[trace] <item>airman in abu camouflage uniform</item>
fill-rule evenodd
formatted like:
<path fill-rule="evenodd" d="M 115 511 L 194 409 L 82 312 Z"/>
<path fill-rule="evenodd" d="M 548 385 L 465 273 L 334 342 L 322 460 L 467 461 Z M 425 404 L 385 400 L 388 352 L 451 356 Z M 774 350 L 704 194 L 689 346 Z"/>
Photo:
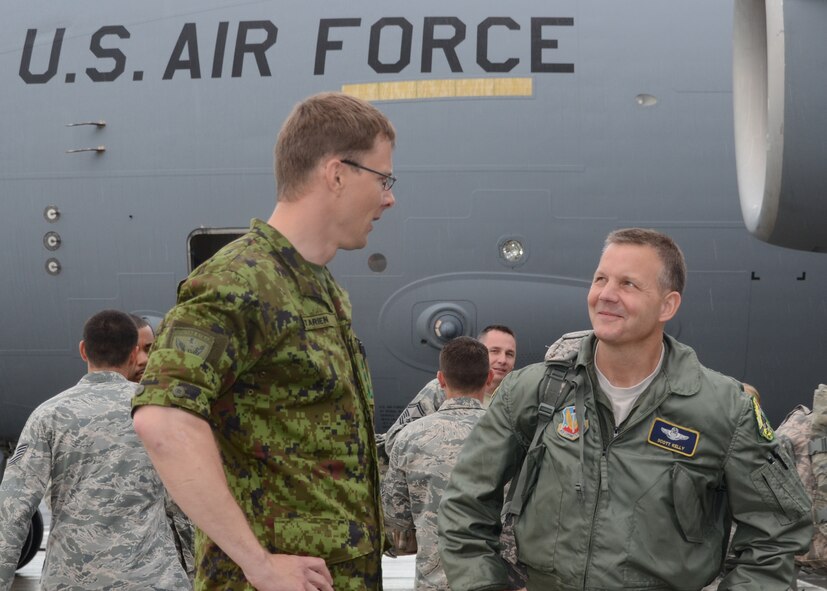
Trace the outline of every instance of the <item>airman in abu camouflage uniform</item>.
<path fill-rule="evenodd" d="M 91 589 L 143 590 L 148 589 L 182 590 L 191 588 L 175 549 L 172 531 L 165 512 L 165 490 L 131 425 L 129 401 L 138 387 L 126 380 L 136 366 L 138 332 L 128 315 L 107 309 L 92 317 L 85 325 L 81 351 L 90 371 L 73 387 L 43 403 L 30 415 L 0 486 L 0 589 L 10 589 L 31 519 L 51 479 L 52 518 L 40 588 L 84 591 Z"/>
<path fill-rule="evenodd" d="M 437 515 L 438 507 L 463 443 L 484 412 L 481 405 L 485 390 L 493 378 L 489 365 L 487 351 L 482 344 L 468 337 L 460 337 L 446 343 L 440 355 L 440 369 L 437 380 L 447 397 L 435 413 L 407 425 L 399 433 L 391 453 L 389 469 L 383 481 L 382 492 L 386 528 L 399 554 L 416 552 L 415 588 L 419 591 L 448 591 L 448 584 L 440 562 L 437 546 Z"/>
<path fill-rule="evenodd" d="M 487 409 L 494 391 L 506 375 L 513 370 L 516 360 L 516 338 L 513 331 L 509 327 L 502 325 L 489 325 L 483 329 L 477 337 L 488 349 L 490 367 L 494 374 L 493 381 L 486 391 L 482 406 Z M 445 400 L 445 393 L 435 378 L 427 383 L 407 406 L 395 422 L 385 433 L 383 438 L 385 454 L 390 454 L 397 435 L 404 426 L 418 419 L 436 412 Z"/>
<path fill-rule="evenodd" d="M 198 526 L 196 541 L 196 589 L 380 589 L 384 538 L 373 426 L 373 398 L 364 352 L 351 329 L 351 305 L 325 266 L 339 249 L 363 248 L 372 225 L 393 202 L 391 169 L 395 133 L 389 121 L 369 103 L 337 93 L 325 93 L 298 104 L 280 132 L 275 155 L 279 194 L 277 207 L 266 223 L 254 219 L 249 233 L 224 248 L 192 273 L 179 291 L 178 304 L 164 320 L 143 379 L 145 391 L 134 398 L 136 428 L 173 497 Z"/>
<path fill-rule="evenodd" d="M 780 441 L 790 446 L 790 452 L 794 457 L 797 470 L 805 489 L 811 497 L 814 529 L 812 541 L 808 550 L 804 553 L 796 556 L 796 563 L 804 568 L 823 573 L 827 571 L 827 385 L 820 384 L 814 393 L 813 411 L 802 405 L 794 407 L 776 431 Z"/>

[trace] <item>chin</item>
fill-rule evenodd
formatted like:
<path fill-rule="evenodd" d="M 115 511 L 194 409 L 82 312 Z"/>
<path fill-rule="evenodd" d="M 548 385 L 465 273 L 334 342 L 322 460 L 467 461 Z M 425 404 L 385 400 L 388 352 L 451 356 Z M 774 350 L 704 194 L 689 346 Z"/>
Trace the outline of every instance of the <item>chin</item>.
<path fill-rule="evenodd" d="M 599 328 L 594 328 L 593 330 L 595 337 L 600 341 L 608 343 L 606 344 L 611 344 L 611 343 L 616 335 L 613 335 L 610 331 L 602 330 Z"/>
<path fill-rule="evenodd" d="M 345 251 L 358 250 L 364 248 L 367 244 L 367 239 L 365 239 L 357 243 L 353 243 L 340 246 L 340 249 Z"/>

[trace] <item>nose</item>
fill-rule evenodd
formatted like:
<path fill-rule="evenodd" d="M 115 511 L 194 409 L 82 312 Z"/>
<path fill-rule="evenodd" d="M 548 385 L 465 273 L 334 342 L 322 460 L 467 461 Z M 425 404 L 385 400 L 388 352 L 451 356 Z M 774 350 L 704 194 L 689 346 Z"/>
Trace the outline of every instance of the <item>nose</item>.
<path fill-rule="evenodd" d="M 607 281 L 602 287 L 598 295 L 599 299 L 604 300 L 614 301 L 617 299 L 616 294 L 617 294 L 616 285 L 613 281 Z"/>
<path fill-rule="evenodd" d="M 383 207 L 388 208 L 392 207 L 396 201 L 393 191 L 391 190 L 384 191 L 383 198 Z"/>

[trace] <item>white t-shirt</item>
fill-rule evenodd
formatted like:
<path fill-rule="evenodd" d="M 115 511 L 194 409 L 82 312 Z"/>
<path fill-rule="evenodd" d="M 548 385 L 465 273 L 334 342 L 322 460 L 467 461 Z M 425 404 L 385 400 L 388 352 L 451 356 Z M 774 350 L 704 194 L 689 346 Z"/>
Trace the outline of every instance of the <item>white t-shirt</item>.
<path fill-rule="evenodd" d="M 599 385 L 611 402 L 616 426 L 621 425 L 629 415 L 635 403 L 639 396 L 648 386 L 653 380 L 662 367 L 665 351 L 664 347 L 662 346 L 661 356 L 653 372 L 639 383 L 630 387 L 617 387 L 611 384 L 600 370 L 595 362 L 595 367 L 598 379 Z"/>

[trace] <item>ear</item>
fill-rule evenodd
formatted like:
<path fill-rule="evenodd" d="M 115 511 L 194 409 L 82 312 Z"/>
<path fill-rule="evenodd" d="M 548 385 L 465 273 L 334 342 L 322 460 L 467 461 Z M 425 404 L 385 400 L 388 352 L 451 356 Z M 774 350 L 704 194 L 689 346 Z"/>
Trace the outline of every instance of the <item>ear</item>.
<path fill-rule="evenodd" d="M 666 323 L 674 317 L 680 307 L 681 299 L 681 295 L 675 291 L 671 291 L 664 298 L 661 305 L 661 312 L 659 319 L 661 322 Z"/>
<path fill-rule="evenodd" d="M 332 192 L 339 193 L 344 187 L 344 181 L 343 170 L 344 166 L 338 158 L 330 157 L 323 161 L 322 170 L 322 174 L 327 188 Z"/>
<path fill-rule="evenodd" d="M 486 379 L 485 385 L 486 387 L 490 386 L 493 381 L 494 377 L 494 375 L 493 370 L 489 370 L 487 380 Z"/>
<path fill-rule="evenodd" d="M 443 372 L 438 370 L 437 375 L 437 379 L 440 386 L 443 390 L 446 388 L 446 384 Z"/>
<path fill-rule="evenodd" d="M 79 343 L 79 352 L 81 357 L 83 361 L 88 363 L 88 358 L 86 354 L 85 345 L 85 343 L 82 339 Z"/>

